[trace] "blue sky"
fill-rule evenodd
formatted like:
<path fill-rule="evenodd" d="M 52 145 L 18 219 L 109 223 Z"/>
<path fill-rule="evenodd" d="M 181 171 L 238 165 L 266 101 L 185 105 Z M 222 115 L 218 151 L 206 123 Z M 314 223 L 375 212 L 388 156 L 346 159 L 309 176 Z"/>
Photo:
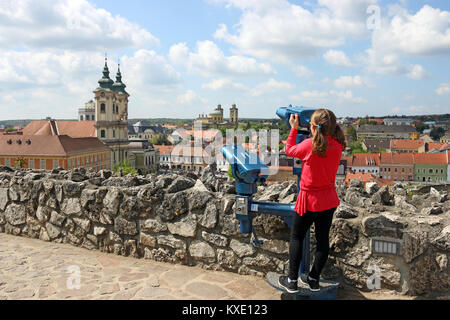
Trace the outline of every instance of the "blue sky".
<path fill-rule="evenodd" d="M 92 98 L 103 68 L 104 52 L 108 53 L 111 78 L 115 73 L 120 59 L 123 79 L 130 94 L 129 118 L 149 118 L 164 117 L 193 118 L 202 113 L 210 113 L 219 102 L 226 109 L 225 116 L 233 103 L 237 104 L 241 117 L 274 118 L 276 109 L 289 104 L 314 108 L 327 107 L 340 116 L 438 114 L 450 112 L 450 5 L 448 1 L 321 0 L 299 1 L 275 0 L 174 0 L 158 1 L 54 0 L 42 1 L 5 0 L 0 5 L 0 119 L 76 118 L 77 110 Z"/>

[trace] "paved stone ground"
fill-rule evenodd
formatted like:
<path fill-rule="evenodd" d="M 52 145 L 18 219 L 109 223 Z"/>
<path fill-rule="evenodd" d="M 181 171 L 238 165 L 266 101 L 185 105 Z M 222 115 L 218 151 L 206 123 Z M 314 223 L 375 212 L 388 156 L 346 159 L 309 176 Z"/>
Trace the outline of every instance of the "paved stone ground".
<path fill-rule="evenodd" d="M 79 300 L 107 299 L 120 300 L 136 299 L 153 300 L 167 299 L 172 300 L 257 300 L 280 299 L 281 294 L 266 283 L 263 278 L 239 275 L 234 273 L 209 271 L 200 268 L 156 262 L 151 260 L 137 259 L 83 249 L 66 244 L 49 243 L 38 240 L 0 234 L 0 300 L 74 299 Z M 369 294 L 356 291 L 340 290 L 337 299 L 407 299 L 383 291 Z M 67 271 L 74 265 L 80 272 L 80 289 L 68 289 L 68 283 L 77 286 L 76 282 L 69 281 L 73 275 Z"/>

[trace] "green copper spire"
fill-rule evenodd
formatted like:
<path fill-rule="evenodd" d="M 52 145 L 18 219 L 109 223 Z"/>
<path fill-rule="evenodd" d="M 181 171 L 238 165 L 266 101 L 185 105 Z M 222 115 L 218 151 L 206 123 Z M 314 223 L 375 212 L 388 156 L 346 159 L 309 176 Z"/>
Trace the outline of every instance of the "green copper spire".
<path fill-rule="evenodd" d="M 118 65 L 118 70 L 116 76 L 116 81 L 113 85 L 112 88 L 115 92 L 116 91 L 121 94 L 128 94 L 125 90 L 126 86 L 123 82 L 122 84 L 122 76 L 120 70 L 120 62 Z"/>
<path fill-rule="evenodd" d="M 105 65 L 103 71 L 103 77 L 98 81 L 99 85 L 99 89 L 98 87 L 97 90 L 104 89 L 112 89 L 112 86 L 114 82 L 109 76 L 109 69 L 107 63 L 107 57 L 105 57 Z"/>

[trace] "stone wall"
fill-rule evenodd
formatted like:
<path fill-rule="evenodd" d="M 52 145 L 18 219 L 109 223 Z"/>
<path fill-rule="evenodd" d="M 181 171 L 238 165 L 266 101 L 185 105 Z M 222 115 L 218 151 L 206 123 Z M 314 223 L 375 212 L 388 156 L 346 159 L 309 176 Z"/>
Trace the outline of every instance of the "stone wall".
<path fill-rule="evenodd" d="M 187 265 L 197 265 L 206 269 L 264 276 L 268 271 L 287 272 L 288 260 L 289 229 L 280 217 L 261 215 L 255 218 L 254 227 L 264 243 L 260 248 L 253 247 L 251 236 L 240 234 L 238 221 L 234 218 L 233 209 L 235 196 L 233 183 L 215 179 L 213 168 L 208 167 L 201 178 L 174 175 L 117 177 L 108 171 L 86 173 L 83 169 L 71 171 L 12 170 L 0 167 L 0 232 L 83 247 L 87 249 L 121 255 Z M 365 191 L 360 183 L 354 180 L 349 188 L 339 184 L 338 190 L 342 203 L 336 213 L 330 234 L 331 253 L 323 274 L 324 278 L 335 279 L 344 284 L 367 290 L 367 281 L 374 277 L 373 265 L 380 271 L 381 288 L 395 290 L 403 294 L 436 296 L 449 294 L 450 276 L 448 260 L 450 251 L 450 203 L 446 193 L 432 188 L 424 193 L 397 185 L 393 188 L 385 187 L 379 190 L 375 185 L 368 184 Z M 256 200 L 292 203 L 296 198 L 296 182 L 289 181 L 259 188 Z M 397 242 L 400 249 L 397 255 L 372 253 L 371 242 L 373 238 Z M 312 228 L 312 250 L 316 246 Z"/>

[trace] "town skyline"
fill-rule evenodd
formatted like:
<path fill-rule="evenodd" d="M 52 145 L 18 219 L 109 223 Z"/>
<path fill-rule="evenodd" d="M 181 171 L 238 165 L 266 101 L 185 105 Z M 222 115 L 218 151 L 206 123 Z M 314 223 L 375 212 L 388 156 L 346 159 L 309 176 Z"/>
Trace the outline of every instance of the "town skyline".
<path fill-rule="evenodd" d="M 450 78 L 443 70 L 450 70 L 450 4 L 445 1 L 405 1 L 351 0 L 343 1 L 319 0 L 311 2 L 278 0 L 262 1 L 209 0 L 184 3 L 169 1 L 158 3 L 133 0 L 125 3 L 96 0 L 53 0 L 48 2 L 2 1 L 0 14 L 6 17 L 0 24 L 0 29 L 4 35 L 0 57 L 0 81 L 2 88 L 0 99 L 0 120 L 44 119 L 48 116 L 57 119 L 74 119 L 78 108 L 91 99 L 102 70 L 106 52 L 111 73 L 115 74 L 119 65 L 130 96 L 129 119 L 173 118 L 180 119 L 194 119 L 220 103 L 225 109 L 236 103 L 242 119 L 273 119 L 277 108 L 291 104 L 311 108 L 330 108 L 339 117 L 379 117 L 447 114 L 450 107 Z"/>

